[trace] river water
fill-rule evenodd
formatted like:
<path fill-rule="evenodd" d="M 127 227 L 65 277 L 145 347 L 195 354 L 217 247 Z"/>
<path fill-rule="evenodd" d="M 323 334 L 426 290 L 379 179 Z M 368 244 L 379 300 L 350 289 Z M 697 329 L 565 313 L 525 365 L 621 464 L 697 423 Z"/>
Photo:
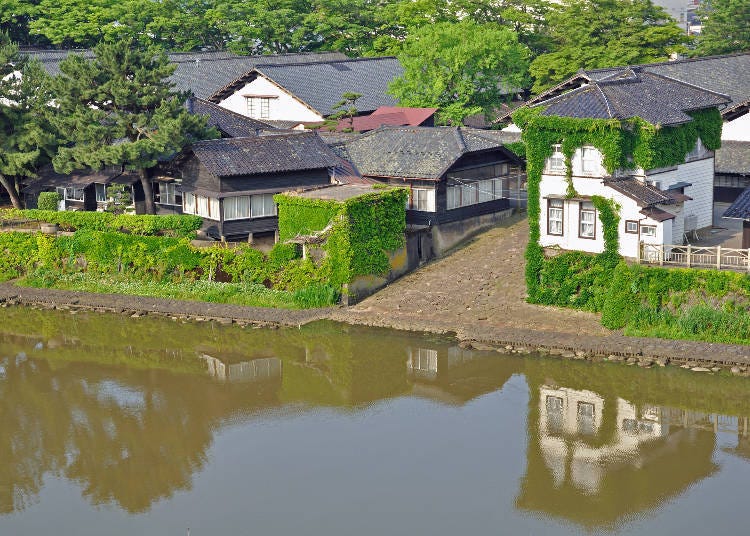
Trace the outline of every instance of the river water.
<path fill-rule="evenodd" d="M 93 314 L 4 308 L 0 328 L 0 535 L 176 535 L 192 535 L 577 534 L 582 533 L 665 534 L 745 533 L 750 462 L 750 379 L 695 374 L 675 368 L 645 370 L 616 364 L 563 361 L 535 356 L 520 358 L 461 349 L 449 339 L 326 323 L 295 329 L 256 329 Z"/>

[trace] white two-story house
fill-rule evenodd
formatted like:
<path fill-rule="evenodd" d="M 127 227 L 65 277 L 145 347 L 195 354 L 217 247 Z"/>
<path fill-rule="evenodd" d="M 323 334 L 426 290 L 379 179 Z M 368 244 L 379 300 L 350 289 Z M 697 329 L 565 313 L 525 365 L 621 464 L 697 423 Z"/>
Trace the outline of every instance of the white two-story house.
<path fill-rule="evenodd" d="M 698 139 L 693 150 L 686 154 L 683 161 L 667 168 L 617 170 L 611 174 L 603 167 L 603 154 L 593 145 L 579 146 L 571 157 L 573 196 L 569 195 L 565 158 L 560 145 L 554 145 L 552 155 L 546 160 L 540 185 L 540 242 L 541 246 L 597 253 L 604 251 L 603 227 L 591 197 L 598 196 L 614 200 L 619 208 L 619 253 L 626 257 L 636 258 L 639 254 L 639 243 L 654 244 L 682 244 L 695 231 L 712 225 L 714 154 Z M 671 78 L 631 69 L 626 76 L 594 82 L 535 105 L 544 107 L 543 115 L 564 117 L 624 120 L 637 117 L 661 128 L 683 125 L 693 120 L 689 112 L 720 106 L 730 101 L 726 96 L 698 88 Z"/>

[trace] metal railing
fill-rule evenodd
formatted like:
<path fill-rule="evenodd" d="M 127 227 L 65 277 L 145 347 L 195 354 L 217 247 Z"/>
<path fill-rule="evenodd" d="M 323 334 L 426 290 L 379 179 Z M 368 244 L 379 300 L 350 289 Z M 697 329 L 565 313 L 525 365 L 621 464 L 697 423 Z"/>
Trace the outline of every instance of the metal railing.
<path fill-rule="evenodd" d="M 750 249 L 729 248 L 720 246 L 706 247 L 687 245 L 661 245 L 640 243 L 638 260 L 639 264 L 656 264 L 662 266 L 675 266 L 725 270 L 746 271 L 750 272 Z"/>

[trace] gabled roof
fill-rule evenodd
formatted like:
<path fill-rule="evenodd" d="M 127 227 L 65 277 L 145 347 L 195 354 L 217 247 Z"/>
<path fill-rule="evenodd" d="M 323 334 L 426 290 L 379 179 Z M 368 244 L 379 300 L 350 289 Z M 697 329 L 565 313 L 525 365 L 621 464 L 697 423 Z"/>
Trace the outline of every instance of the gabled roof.
<path fill-rule="evenodd" d="M 388 106 L 381 106 L 369 115 L 354 117 L 351 121 L 347 119 L 340 120 L 337 127 L 338 130 L 343 130 L 351 128 L 355 131 L 362 132 L 373 130 L 381 126 L 418 126 L 432 117 L 438 108 L 420 108 Z"/>
<path fill-rule="evenodd" d="M 602 79 L 539 103 L 535 106 L 546 106 L 543 115 L 582 118 L 605 119 L 627 119 L 639 117 L 655 125 L 671 126 L 686 123 L 693 119 L 686 112 L 724 105 L 730 102 L 729 97 L 705 90 L 671 78 L 635 69 L 625 69 Z"/>
<path fill-rule="evenodd" d="M 139 180 L 137 173 L 128 171 L 123 171 L 115 166 L 108 166 L 100 170 L 89 169 L 75 170 L 69 174 L 62 174 L 55 172 L 51 165 L 47 165 L 39 170 L 37 178 L 29 181 L 26 187 L 22 189 L 22 193 L 34 195 L 46 190 L 57 187 L 63 187 L 84 188 L 93 183 L 108 184 L 112 183 L 131 184 Z"/>
<path fill-rule="evenodd" d="M 731 206 L 727 209 L 723 215 L 723 217 L 747 220 L 750 220 L 750 188 L 746 188 L 738 197 Z"/>
<path fill-rule="evenodd" d="M 334 107 L 347 91 L 361 94 L 355 105 L 359 112 L 370 112 L 384 105 L 396 105 L 396 99 L 386 93 L 390 82 L 403 74 L 403 69 L 395 57 L 374 57 L 340 60 L 285 64 L 266 64 L 258 66 L 252 73 L 240 78 L 222 90 L 214 93 L 210 100 L 217 102 L 251 81 L 258 75 L 266 77 L 324 117 L 335 112 Z"/>
<path fill-rule="evenodd" d="M 727 96 L 731 99 L 731 103 L 721 109 L 722 116 L 728 121 L 747 113 L 750 108 L 750 51 L 731 54 L 678 60 L 645 64 L 586 70 L 582 69 L 571 77 L 528 101 L 526 105 L 533 105 L 594 81 L 604 80 L 628 70 L 636 70 L 660 75 Z M 496 122 L 506 121 L 510 118 L 511 110 L 499 116 Z"/>
<path fill-rule="evenodd" d="M 488 150 L 500 150 L 513 162 L 520 162 L 514 154 L 503 147 L 502 143 L 476 133 L 481 131 L 456 127 L 382 127 L 356 137 L 334 146 L 338 154 L 352 162 L 361 175 L 376 177 L 418 178 L 422 179 L 439 180 L 452 165 L 462 156 L 469 153 Z"/>
<path fill-rule="evenodd" d="M 723 140 L 720 148 L 715 151 L 715 173 L 750 175 L 750 142 L 746 141 L 735 141 Z"/>
<path fill-rule="evenodd" d="M 650 207 L 657 204 L 666 205 L 681 203 L 692 198 L 674 190 L 663 190 L 632 177 L 626 177 L 624 178 L 617 178 L 604 181 L 604 185 L 613 189 L 634 200 L 640 207 Z"/>
<path fill-rule="evenodd" d="M 189 53 L 171 53 L 167 56 L 177 67 L 170 79 L 179 91 L 190 91 L 197 97 L 206 99 L 215 93 L 260 65 L 293 63 L 298 64 L 320 61 L 343 60 L 347 58 L 344 54 L 335 52 L 286 54 L 251 56 L 244 56 L 223 52 L 193 52 Z M 46 71 L 53 76 L 60 73 L 59 64 L 69 55 L 78 54 L 90 59 L 94 57 L 92 50 L 71 49 L 67 50 L 22 50 L 23 53 L 40 60 Z"/>
<path fill-rule="evenodd" d="M 338 164 L 338 158 L 316 133 L 294 133 L 271 134 L 242 138 L 230 138 L 202 141 L 192 145 L 192 151 L 209 172 L 220 177 L 225 177 L 328 168 Z"/>
<path fill-rule="evenodd" d="M 208 115 L 207 125 L 215 127 L 227 137 L 237 138 L 257 135 L 259 130 L 277 130 L 273 126 L 237 113 L 205 100 L 194 97 L 190 99 L 188 106 L 192 113 L 204 115 Z"/>

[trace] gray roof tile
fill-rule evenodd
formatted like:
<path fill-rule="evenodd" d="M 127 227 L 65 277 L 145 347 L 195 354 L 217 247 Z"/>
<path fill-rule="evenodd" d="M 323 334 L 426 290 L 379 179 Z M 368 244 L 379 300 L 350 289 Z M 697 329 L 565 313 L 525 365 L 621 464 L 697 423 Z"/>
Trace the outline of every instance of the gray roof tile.
<path fill-rule="evenodd" d="M 640 207 L 647 207 L 659 204 L 664 205 L 669 205 L 679 203 L 692 199 L 677 191 L 663 190 L 647 184 L 633 177 L 626 177 L 603 181 L 605 185 L 634 200 Z"/>
<path fill-rule="evenodd" d="M 715 152 L 715 173 L 738 174 L 750 175 L 750 142 L 746 141 L 733 141 L 723 140 L 721 148 Z"/>
<path fill-rule="evenodd" d="M 738 197 L 735 201 L 724 213 L 723 217 L 750 220 L 750 188 L 746 188 Z"/>
<path fill-rule="evenodd" d="M 191 91 L 196 97 L 207 99 L 215 93 L 248 73 L 260 65 L 293 63 L 298 64 L 320 61 L 343 60 L 347 58 L 344 54 L 336 52 L 284 54 L 256 56 L 242 56 L 224 52 L 191 52 L 189 53 L 169 53 L 169 59 L 178 66 L 170 79 L 179 91 Z M 91 50 L 28 50 L 22 51 L 30 56 L 39 59 L 47 72 L 52 75 L 60 74 L 59 64 L 69 55 L 78 54 L 88 58 L 94 57 Z"/>
<path fill-rule="evenodd" d="M 327 168 L 337 165 L 339 158 L 315 133 L 285 133 L 241 138 L 230 138 L 202 141 L 193 145 L 192 151 L 204 166 L 214 175 L 222 177 Z"/>
<path fill-rule="evenodd" d="M 537 104 L 537 106 L 546 106 L 543 115 L 582 118 L 611 119 L 627 119 L 639 117 L 655 125 L 676 125 L 691 121 L 691 117 L 686 112 L 712 107 L 716 107 L 729 102 L 729 98 L 673 79 L 652 73 L 628 69 L 602 80 L 594 82 Z"/>
<path fill-rule="evenodd" d="M 237 113 L 210 102 L 196 98 L 191 98 L 189 106 L 193 114 L 208 115 L 208 125 L 215 127 L 228 137 L 246 137 L 256 135 L 259 130 L 276 130 L 273 126 Z"/>
<path fill-rule="evenodd" d="M 343 93 L 354 92 L 363 95 L 356 101 L 356 107 L 359 112 L 371 112 L 382 106 L 392 106 L 397 104 L 396 99 L 386 93 L 392 80 L 404 73 L 398 59 L 391 57 L 380 58 L 363 58 L 302 64 L 278 65 L 264 65 L 257 67 L 259 72 L 284 88 L 322 115 L 327 116 L 335 112 L 334 107 L 341 99 Z"/>
<path fill-rule="evenodd" d="M 475 129 L 465 129 L 458 127 L 382 127 L 333 146 L 338 154 L 352 162 L 362 176 L 434 179 L 438 180 L 462 155 L 472 152 L 503 148 L 502 143 L 479 134 Z M 515 156 L 504 148 L 510 160 L 516 160 Z"/>

